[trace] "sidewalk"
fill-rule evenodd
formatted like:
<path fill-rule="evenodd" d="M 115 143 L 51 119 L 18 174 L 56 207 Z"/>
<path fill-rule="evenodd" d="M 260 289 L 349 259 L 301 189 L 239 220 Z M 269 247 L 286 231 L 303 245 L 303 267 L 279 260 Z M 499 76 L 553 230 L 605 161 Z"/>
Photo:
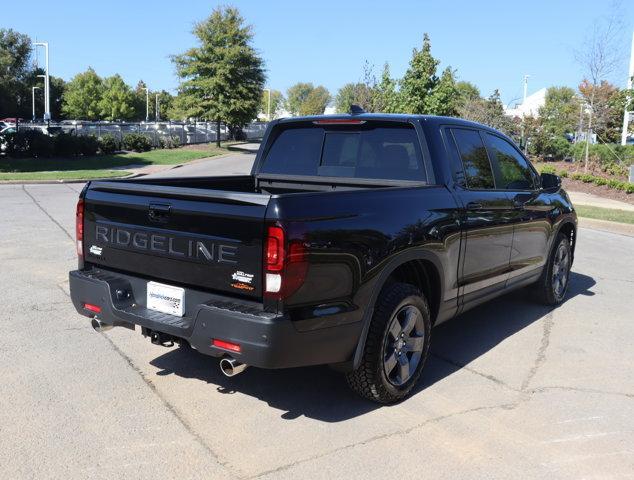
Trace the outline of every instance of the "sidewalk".
<path fill-rule="evenodd" d="M 592 194 L 580 192 L 568 191 L 568 195 L 569 195 L 573 205 L 584 205 L 603 208 L 623 210 L 634 212 L 634 205 L 627 203 L 615 200 L 605 198 Z"/>

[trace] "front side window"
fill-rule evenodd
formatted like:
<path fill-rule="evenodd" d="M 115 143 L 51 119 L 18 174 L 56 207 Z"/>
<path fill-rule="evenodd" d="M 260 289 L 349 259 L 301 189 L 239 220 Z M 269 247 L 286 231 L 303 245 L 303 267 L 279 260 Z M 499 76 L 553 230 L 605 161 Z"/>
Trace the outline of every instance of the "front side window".
<path fill-rule="evenodd" d="M 468 189 L 494 189 L 495 187 L 493 174 L 485 146 L 479 133 L 475 130 L 456 128 L 451 129 L 463 165 Z"/>
<path fill-rule="evenodd" d="M 489 150 L 499 169 L 499 177 L 498 188 L 510 190 L 529 190 L 534 189 L 534 178 L 533 173 L 525 158 L 507 141 L 495 135 L 485 133 Z"/>

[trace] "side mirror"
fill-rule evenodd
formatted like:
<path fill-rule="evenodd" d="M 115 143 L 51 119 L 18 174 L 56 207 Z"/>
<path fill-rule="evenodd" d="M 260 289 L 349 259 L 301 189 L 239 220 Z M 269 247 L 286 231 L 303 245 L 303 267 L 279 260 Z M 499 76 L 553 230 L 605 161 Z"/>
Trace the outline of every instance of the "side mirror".
<path fill-rule="evenodd" d="M 561 178 L 556 175 L 548 173 L 542 173 L 540 177 L 541 177 L 541 183 L 542 189 L 548 190 L 555 189 L 559 189 L 561 186 Z"/>

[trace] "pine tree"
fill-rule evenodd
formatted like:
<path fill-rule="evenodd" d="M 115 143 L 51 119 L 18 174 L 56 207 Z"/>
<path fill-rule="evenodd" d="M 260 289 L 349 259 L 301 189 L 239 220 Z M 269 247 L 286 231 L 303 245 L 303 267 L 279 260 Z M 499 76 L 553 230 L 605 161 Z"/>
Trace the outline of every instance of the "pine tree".
<path fill-rule="evenodd" d="M 220 121 L 232 126 L 242 126 L 256 118 L 260 104 L 265 78 L 263 61 L 251 44 L 253 38 L 252 27 L 244 24 L 244 20 L 237 9 L 232 7 L 219 7 L 205 20 L 196 25 L 193 32 L 199 41 L 199 45 L 173 58 L 178 74 L 182 81 L 174 108 L 185 116 L 217 121 L 217 144 L 220 144 Z"/>
<path fill-rule="evenodd" d="M 414 48 L 409 67 L 401 81 L 401 92 L 403 104 L 403 112 L 415 114 L 430 114 L 430 101 L 429 97 L 439 81 L 436 72 L 439 61 L 431 55 L 431 46 L 429 36 L 425 32 L 421 51 Z"/>

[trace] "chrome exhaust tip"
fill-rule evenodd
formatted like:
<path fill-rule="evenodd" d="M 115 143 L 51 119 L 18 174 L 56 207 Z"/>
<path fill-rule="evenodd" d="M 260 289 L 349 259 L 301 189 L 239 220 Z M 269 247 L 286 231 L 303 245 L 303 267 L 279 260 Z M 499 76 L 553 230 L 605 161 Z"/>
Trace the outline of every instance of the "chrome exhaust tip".
<path fill-rule="evenodd" d="M 105 323 L 95 318 L 91 319 L 91 324 L 94 330 L 98 332 L 102 332 L 107 331 L 113 328 L 114 326 L 115 325 Z"/>
<path fill-rule="evenodd" d="M 236 360 L 232 358 L 224 358 L 220 360 L 220 367 L 221 371 L 224 375 L 228 377 L 232 377 L 238 374 L 243 372 L 248 366 L 248 365 L 241 363 Z"/>

